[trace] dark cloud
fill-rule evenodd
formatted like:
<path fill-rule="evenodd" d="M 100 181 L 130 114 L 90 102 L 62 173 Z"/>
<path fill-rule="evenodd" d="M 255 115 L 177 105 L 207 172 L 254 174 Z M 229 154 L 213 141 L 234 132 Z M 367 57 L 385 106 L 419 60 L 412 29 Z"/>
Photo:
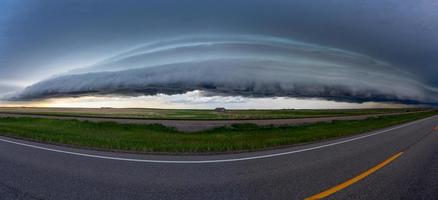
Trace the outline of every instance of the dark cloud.
<path fill-rule="evenodd" d="M 333 100 L 363 102 L 368 101 L 393 101 L 407 103 L 432 103 L 438 100 L 438 90 L 432 87 L 424 85 L 408 73 L 399 70 L 394 66 L 388 64 L 357 53 L 297 41 L 288 39 L 246 35 L 236 35 L 232 36 L 209 36 L 187 37 L 154 42 L 120 54 L 88 68 L 73 71 L 68 74 L 43 81 L 28 87 L 15 98 L 26 99 L 89 94 L 122 94 L 129 95 L 144 94 L 151 95 L 159 93 L 170 94 L 178 94 L 196 90 L 225 95 L 236 95 L 258 97 L 275 97 L 279 96 L 294 97 L 317 97 Z"/>
<path fill-rule="evenodd" d="M 263 91 L 270 95 L 313 96 L 329 96 L 334 99 L 337 94 L 340 99 L 385 100 L 401 100 L 427 102 L 436 101 L 434 87 L 438 86 L 437 74 L 438 52 L 438 2 L 433 0 L 374 0 L 360 1 L 338 0 L 328 1 L 288 0 L 227 0 L 223 1 L 201 0 L 176 1 L 170 0 L 143 1 L 131 0 L 94 0 L 86 1 L 66 0 L 60 1 L 4 0 L 0 10 L 0 79 L 21 82 L 37 82 L 59 74 L 69 75 L 41 82 L 28 88 L 22 95 L 29 96 L 64 95 L 74 93 L 89 93 L 85 88 L 72 88 L 68 85 L 47 91 L 42 83 L 62 84 L 54 81 L 63 79 L 67 84 L 73 82 L 74 77 L 91 85 L 95 83 L 101 85 L 96 91 L 109 93 L 115 89 L 104 80 L 94 80 L 93 76 L 106 78 L 129 74 L 129 70 L 139 70 L 144 75 L 162 66 L 166 69 L 199 69 L 199 76 L 206 76 L 209 71 L 198 63 L 225 69 L 221 74 L 241 72 L 254 75 L 254 84 L 266 74 L 276 73 L 282 75 L 273 65 L 282 68 L 294 78 L 301 77 L 313 83 L 305 84 L 299 80 L 290 84 L 295 88 L 273 92 Z M 267 39 L 229 38 L 226 44 L 213 43 L 211 47 L 205 45 L 198 47 L 193 46 L 196 42 L 200 43 L 221 41 L 230 35 L 263 35 L 269 38 L 292 38 L 337 49 L 335 57 L 327 51 L 317 54 L 295 50 L 285 50 Z M 338 69 L 333 66 L 318 68 L 295 62 L 289 66 L 276 58 L 285 59 L 289 53 L 305 62 L 318 61 L 344 66 Z M 195 88 L 230 94 L 237 92 L 231 89 L 224 91 L 208 87 L 201 81 L 187 83 L 177 90 L 185 91 Z M 236 56 L 245 63 L 254 63 L 256 58 L 262 58 L 257 67 L 264 70 L 245 67 L 231 67 L 235 62 Z M 327 91 L 318 93 L 300 91 L 296 88 L 318 88 L 309 91 Z M 141 51 L 165 47 L 164 50 L 146 54 Z M 262 87 L 276 87 L 275 84 L 284 84 L 285 78 L 279 83 L 273 81 Z M 137 86 L 141 91 L 150 87 L 143 85 Z M 218 39 L 204 36 L 216 33 Z M 174 77 L 182 75 L 170 70 Z M 357 52 L 361 56 L 351 56 L 352 52 Z M 160 83 L 160 87 L 167 87 L 171 85 Z M 219 85 L 229 81 L 214 82 Z M 254 90 L 252 95 L 258 95 L 258 91 Z M 352 85 L 360 88 L 357 92 Z M 186 63 L 183 67 L 177 63 Z M 248 88 L 257 88 L 248 84 Z M 406 91 L 400 90 L 406 86 Z"/>

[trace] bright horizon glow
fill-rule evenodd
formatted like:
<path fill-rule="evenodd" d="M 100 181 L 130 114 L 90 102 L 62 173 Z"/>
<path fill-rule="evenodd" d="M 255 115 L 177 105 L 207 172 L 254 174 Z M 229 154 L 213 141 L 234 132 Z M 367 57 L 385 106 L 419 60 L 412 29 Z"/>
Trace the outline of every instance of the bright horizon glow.
<path fill-rule="evenodd" d="M 174 109 L 212 109 L 216 107 L 224 107 L 228 109 L 354 109 L 377 108 L 399 108 L 414 107 L 409 105 L 386 103 L 371 102 L 361 103 L 357 103 L 339 102 L 313 98 L 291 98 L 287 97 L 265 98 L 254 98 L 238 96 L 202 96 L 202 91 L 192 91 L 184 94 L 170 95 L 160 94 L 152 96 L 139 96 L 135 97 L 121 96 L 90 96 L 46 99 L 44 100 L 24 102 L 16 102 L 12 101 L 0 102 L 0 105 L 7 107 L 52 107 L 78 108 L 98 108 L 102 107 L 123 108 L 151 108 Z"/>

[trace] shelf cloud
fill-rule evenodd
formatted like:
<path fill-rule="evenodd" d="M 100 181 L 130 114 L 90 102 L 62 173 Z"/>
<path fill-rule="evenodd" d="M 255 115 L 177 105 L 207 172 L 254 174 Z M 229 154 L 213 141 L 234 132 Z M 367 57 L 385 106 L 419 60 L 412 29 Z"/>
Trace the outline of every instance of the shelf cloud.
<path fill-rule="evenodd" d="M 31 85 L 10 99 L 21 100 L 102 94 L 126 95 L 130 96 L 164 94 L 180 94 L 199 89 L 205 95 L 243 96 L 254 97 L 308 97 L 350 102 L 364 102 L 368 101 L 422 104 L 432 104 L 438 101 L 438 90 L 421 82 L 414 75 L 401 71 L 398 67 L 362 54 L 335 48 L 283 38 L 255 35 L 192 35 L 143 44 L 121 53 L 110 57 L 92 66 L 74 70 Z"/>

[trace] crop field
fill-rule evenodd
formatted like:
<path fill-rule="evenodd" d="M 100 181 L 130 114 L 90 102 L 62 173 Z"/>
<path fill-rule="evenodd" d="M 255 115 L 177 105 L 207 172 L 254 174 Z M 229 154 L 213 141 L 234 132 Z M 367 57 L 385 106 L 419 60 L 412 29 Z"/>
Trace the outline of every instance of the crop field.
<path fill-rule="evenodd" d="M 296 110 L 292 109 L 274 110 L 227 110 L 224 112 L 220 112 L 213 110 L 176 109 L 157 109 L 135 108 L 125 108 L 121 109 L 113 108 L 41 108 L 21 107 L 7 108 L 9 107 L 0 108 L 0 113 L 30 114 L 39 115 L 66 116 L 91 117 L 118 118 L 151 119 L 161 119 L 204 120 L 232 120 L 237 119 L 241 120 L 248 119 L 284 119 L 303 118 L 322 117 L 345 116 L 368 115 L 377 114 L 402 113 L 419 111 L 424 110 L 419 108 L 395 109 L 370 109 L 318 110 Z"/>
<path fill-rule="evenodd" d="M 45 142 L 106 150 L 117 150 L 137 152 L 193 153 L 215 153 L 249 151 L 258 150 L 311 142 L 352 135 L 383 128 L 424 118 L 438 114 L 436 111 L 416 112 L 407 114 L 375 117 L 371 117 L 363 120 L 351 120 L 327 122 L 295 126 L 259 126 L 252 124 L 241 124 L 217 128 L 210 130 L 191 133 L 185 133 L 160 125 L 120 124 L 112 122 L 99 122 L 21 117 L 10 117 L 0 118 L 0 135 L 28 139 Z"/>

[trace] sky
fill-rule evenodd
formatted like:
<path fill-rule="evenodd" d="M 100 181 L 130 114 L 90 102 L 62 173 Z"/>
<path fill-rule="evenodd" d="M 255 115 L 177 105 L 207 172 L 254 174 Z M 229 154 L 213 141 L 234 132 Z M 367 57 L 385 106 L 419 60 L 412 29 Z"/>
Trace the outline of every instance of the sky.
<path fill-rule="evenodd" d="M 438 2 L 433 0 L 365 0 L 361 1 L 335 0 L 330 1 L 322 0 L 225 0 L 221 1 L 199 0 L 124 0 L 91 0 L 87 1 L 65 0 L 0 0 L 0 105 L 30 104 L 49 106 L 82 106 L 91 99 L 98 99 L 92 106 L 157 107 L 197 107 L 206 108 L 222 105 L 230 107 L 255 108 L 371 107 L 421 104 L 434 105 L 438 103 L 438 8 Z"/>

